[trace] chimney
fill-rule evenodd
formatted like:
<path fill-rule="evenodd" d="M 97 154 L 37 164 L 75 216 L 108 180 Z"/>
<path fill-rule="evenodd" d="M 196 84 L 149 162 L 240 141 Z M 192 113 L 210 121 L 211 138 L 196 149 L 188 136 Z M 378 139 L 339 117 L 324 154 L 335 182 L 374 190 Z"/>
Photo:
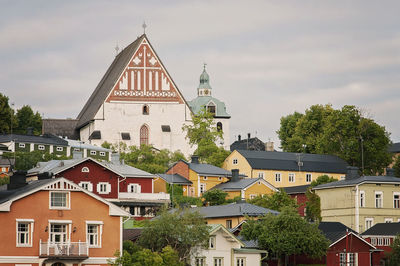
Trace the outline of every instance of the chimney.
<path fill-rule="evenodd" d="M 239 169 L 232 169 L 231 172 L 232 172 L 232 176 L 230 181 L 232 182 L 236 182 L 240 180 L 239 175 Z"/>
<path fill-rule="evenodd" d="M 10 182 L 7 186 L 7 190 L 12 190 L 17 189 L 23 187 L 27 184 L 26 179 L 26 171 L 17 171 L 11 176 L 10 177 Z"/>
<path fill-rule="evenodd" d="M 266 141 L 265 147 L 266 151 L 274 151 L 274 142 L 270 141 L 268 141 L 267 143 Z"/>
<path fill-rule="evenodd" d="M 350 166 L 347 167 L 347 172 L 345 178 L 347 180 L 355 179 L 360 177 L 358 171 L 358 167 Z"/>
<path fill-rule="evenodd" d="M 191 158 L 191 163 L 195 164 L 199 164 L 199 157 L 196 155 L 192 155 Z"/>
<path fill-rule="evenodd" d="M 251 135 L 250 133 L 246 134 L 248 135 L 248 139 L 250 139 Z"/>
<path fill-rule="evenodd" d="M 26 130 L 26 134 L 29 135 L 33 135 L 33 129 L 34 131 L 33 127 L 28 127 Z"/>
<path fill-rule="evenodd" d="M 114 164 L 120 164 L 120 154 L 118 153 L 112 153 L 111 156 L 111 162 Z"/>
<path fill-rule="evenodd" d="M 53 174 L 50 172 L 43 172 L 45 173 L 38 174 L 38 180 L 48 179 L 52 178 Z"/>
<path fill-rule="evenodd" d="M 83 156 L 82 151 L 73 151 L 72 154 L 72 158 L 75 159 L 79 159 L 83 158 Z"/>
<path fill-rule="evenodd" d="M 238 137 L 238 141 L 241 141 L 241 135 L 239 133 Z"/>
<path fill-rule="evenodd" d="M 386 176 L 391 176 L 395 177 L 395 170 L 392 168 L 386 168 Z"/>

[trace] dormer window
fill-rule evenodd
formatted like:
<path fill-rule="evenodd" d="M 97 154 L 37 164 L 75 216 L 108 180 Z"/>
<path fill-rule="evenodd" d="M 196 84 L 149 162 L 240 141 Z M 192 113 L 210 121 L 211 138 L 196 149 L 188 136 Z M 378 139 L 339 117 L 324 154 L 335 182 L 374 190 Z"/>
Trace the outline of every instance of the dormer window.
<path fill-rule="evenodd" d="M 87 167 L 83 167 L 81 170 L 81 172 L 85 173 L 89 173 L 89 168 Z"/>
<path fill-rule="evenodd" d="M 144 105 L 142 109 L 143 116 L 144 115 L 149 115 L 149 106 L 148 105 Z"/>
<path fill-rule="evenodd" d="M 208 112 L 213 114 L 214 116 L 216 112 L 216 107 L 214 103 L 210 102 L 207 107 L 207 110 Z"/>

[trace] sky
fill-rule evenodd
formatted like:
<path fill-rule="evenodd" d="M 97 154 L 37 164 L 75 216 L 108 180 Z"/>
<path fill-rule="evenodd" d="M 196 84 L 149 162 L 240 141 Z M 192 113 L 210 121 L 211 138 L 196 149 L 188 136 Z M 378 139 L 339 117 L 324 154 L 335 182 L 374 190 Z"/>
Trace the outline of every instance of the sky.
<path fill-rule="evenodd" d="M 107 1 L 103 0 L 89 1 L 13 1 L 1 0 L 0 5 L 0 93 L 5 94 L 17 108 L 27 104 L 47 118 L 75 118 L 78 114 L 115 57 L 115 47 L 124 48 L 143 33 L 142 22 L 147 23 L 146 34 L 161 60 L 179 89 L 188 101 L 195 98 L 203 63 L 207 64 L 213 96 L 224 101 L 231 116 L 231 141 L 248 133 L 265 141 L 272 140 L 279 148 L 279 140 L 276 133 L 280 126 L 280 118 L 296 111 L 303 112 L 313 104 L 331 104 L 335 108 L 340 108 L 344 105 L 354 105 L 361 108 L 366 115 L 385 127 L 394 142 L 400 142 L 400 88 L 400 1 L 394 1 L 234 1 Z"/>

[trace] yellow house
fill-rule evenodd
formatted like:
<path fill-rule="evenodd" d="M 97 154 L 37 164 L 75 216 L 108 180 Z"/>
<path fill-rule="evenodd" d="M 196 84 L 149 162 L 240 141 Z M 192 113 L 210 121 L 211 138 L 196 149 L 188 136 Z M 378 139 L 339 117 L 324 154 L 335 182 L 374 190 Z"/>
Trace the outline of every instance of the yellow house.
<path fill-rule="evenodd" d="M 156 174 L 156 177 L 153 182 L 154 193 L 158 193 L 162 192 L 167 193 L 167 184 L 171 184 L 178 185 L 182 186 L 183 190 L 187 192 L 188 188 L 192 185 L 192 182 L 178 174 Z"/>
<path fill-rule="evenodd" d="M 192 156 L 192 160 L 190 163 L 183 160 L 181 160 L 174 164 L 171 168 L 167 170 L 166 174 L 178 174 L 193 183 L 187 188 L 189 189 L 183 191 L 183 196 L 201 197 L 204 192 L 208 190 L 221 183 L 228 181 L 231 176 L 232 176 L 231 172 L 219 167 L 212 165 L 198 162 L 198 156 Z"/>
<path fill-rule="evenodd" d="M 262 178 L 277 188 L 305 185 L 310 184 L 313 180 L 322 175 L 327 175 L 339 180 L 345 177 L 347 163 L 338 157 L 331 155 L 308 154 L 271 151 L 235 150 L 224 160 L 223 168 L 227 170 L 239 169 L 241 175 L 245 175 L 250 178 Z"/>
<path fill-rule="evenodd" d="M 262 178 L 240 178 L 238 169 L 232 169 L 232 177 L 230 181 L 217 185 L 212 189 L 219 189 L 228 193 L 227 199 L 232 199 L 236 197 L 239 197 L 244 200 L 252 199 L 258 196 L 271 194 L 278 191 L 277 189 Z"/>
<path fill-rule="evenodd" d="M 390 222 L 400 222 L 400 179 L 392 176 L 358 176 L 357 168 L 353 167 L 349 167 L 349 171 L 344 180 L 320 185 L 313 189 L 320 198 L 322 221 L 329 221 L 340 222 L 360 233 L 368 229 L 377 223 Z"/>

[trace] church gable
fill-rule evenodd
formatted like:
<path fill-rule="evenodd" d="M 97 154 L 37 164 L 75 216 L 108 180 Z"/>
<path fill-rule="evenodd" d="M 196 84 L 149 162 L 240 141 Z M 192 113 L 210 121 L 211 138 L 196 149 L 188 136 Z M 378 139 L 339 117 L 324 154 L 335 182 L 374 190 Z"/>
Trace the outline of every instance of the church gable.
<path fill-rule="evenodd" d="M 146 38 L 143 38 L 140 44 L 127 65 L 108 96 L 105 102 L 118 101 L 125 101 L 170 102 L 175 102 L 184 103 L 183 97 L 178 90 Z"/>

